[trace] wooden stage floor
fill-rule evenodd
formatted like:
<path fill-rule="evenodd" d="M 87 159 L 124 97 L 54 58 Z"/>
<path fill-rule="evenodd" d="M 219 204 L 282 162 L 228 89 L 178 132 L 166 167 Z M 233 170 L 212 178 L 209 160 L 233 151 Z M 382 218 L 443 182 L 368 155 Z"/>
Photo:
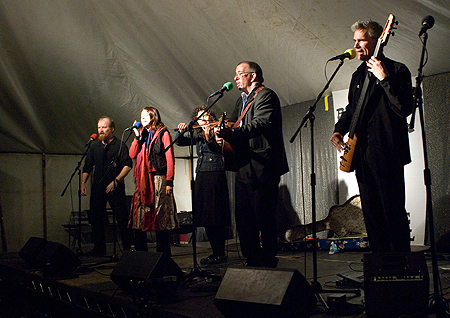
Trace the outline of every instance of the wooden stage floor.
<path fill-rule="evenodd" d="M 40 270 L 31 269 L 16 253 L 8 253 L 0 254 L 0 317 L 84 317 L 167 317 L 224 318 L 223 314 L 213 303 L 228 267 L 242 269 L 242 282 L 248 280 L 245 274 L 249 269 L 244 266 L 237 242 L 229 240 L 227 245 L 228 261 L 223 264 L 193 269 L 193 251 L 192 244 L 180 244 L 172 247 L 173 259 L 187 277 L 170 297 L 163 298 L 152 295 L 134 295 L 124 292 L 111 280 L 110 275 L 117 264 L 117 259 L 92 257 L 80 255 L 81 267 L 70 277 L 48 277 Z M 319 300 L 309 316 L 314 318 L 329 317 L 351 317 L 358 318 L 367 317 L 364 311 L 365 297 L 363 287 L 360 283 L 363 279 L 363 250 L 344 251 L 332 254 L 325 250 L 317 249 L 317 282 L 325 292 L 319 294 L 327 306 L 332 305 L 329 311 Z M 284 245 L 278 255 L 279 260 L 278 269 L 295 269 L 311 284 L 314 280 L 313 253 L 304 246 Z M 442 255 L 438 255 L 439 280 L 443 298 L 449 297 L 450 261 Z M 208 242 L 198 242 L 196 246 L 197 260 L 207 256 L 211 253 Z M 426 251 L 426 262 L 430 276 L 429 292 L 433 294 L 433 280 L 432 263 Z M 413 279 L 402 286 L 400 293 L 410 293 L 415 287 Z M 423 317 L 437 317 L 432 310 Z M 343 293 L 342 289 L 356 291 L 361 293 Z M 155 251 L 154 245 L 150 243 L 150 251 Z M 89 243 L 83 249 L 89 250 Z M 118 255 L 122 255 L 118 247 Z M 107 248 L 112 251 L 112 245 Z"/>

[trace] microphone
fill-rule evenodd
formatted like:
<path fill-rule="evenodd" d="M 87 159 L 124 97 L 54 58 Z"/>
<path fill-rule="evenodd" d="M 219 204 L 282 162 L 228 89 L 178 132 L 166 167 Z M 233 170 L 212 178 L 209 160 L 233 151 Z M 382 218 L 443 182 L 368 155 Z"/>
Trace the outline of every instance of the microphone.
<path fill-rule="evenodd" d="M 424 17 L 422 21 L 422 28 L 421 28 L 419 33 L 419 37 L 423 34 L 429 29 L 430 29 L 434 26 L 435 20 L 431 15 L 427 15 L 429 16 Z"/>
<path fill-rule="evenodd" d="M 131 130 L 136 129 L 134 128 L 139 129 L 143 126 L 142 125 L 140 122 L 136 122 L 134 125 L 125 129 L 125 132 Z"/>
<path fill-rule="evenodd" d="M 90 143 L 98 138 L 98 135 L 94 133 L 94 134 L 91 135 L 89 140 L 85 145 L 84 147 L 88 147 L 86 146 L 90 145 Z"/>
<path fill-rule="evenodd" d="M 219 94 L 223 94 L 224 91 L 229 91 L 233 88 L 233 84 L 230 82 L 228 82 L 222 85 L 224 86 L 219 90 L 211 94 L 209 97 L 212 97 Z"/>
<path fill-rule="evenodd" d="M 353 49 L 347 49 L 344 53 L 333 57 L 328 60 L 328 61 L 339 60 L 347 59 L 350 60 L 356 57 L 356 51 Z"/>

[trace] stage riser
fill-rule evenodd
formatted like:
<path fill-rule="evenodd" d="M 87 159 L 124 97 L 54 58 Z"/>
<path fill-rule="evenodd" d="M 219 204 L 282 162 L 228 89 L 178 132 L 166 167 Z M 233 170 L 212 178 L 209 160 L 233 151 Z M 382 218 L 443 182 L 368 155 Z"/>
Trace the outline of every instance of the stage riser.
<path fill-rule="evenodd" d="M 0 278 L 0 313 L 9 313 L 7 318 L 22 317 L 73 318 L 108 318 L 151 317 L 152 309 L 147 302 L 140 302 L 139 297 L 129 301 L 118 300 L 116 297 L 108 295 L 111 290 L 105 293 L 99 292 L 98 294 L 86 293 L 81 290 L 72 289 L 49 279 L 42 279 L 42 280 L 21 274 L 17 275 L 6 268 L 0 268 L 1 273 Z"/>

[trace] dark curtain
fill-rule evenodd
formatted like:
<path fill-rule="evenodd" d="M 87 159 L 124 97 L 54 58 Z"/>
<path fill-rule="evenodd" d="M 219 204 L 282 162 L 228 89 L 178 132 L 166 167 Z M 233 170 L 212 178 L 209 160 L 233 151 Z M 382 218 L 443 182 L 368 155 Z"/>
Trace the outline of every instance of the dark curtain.
<path fill-rule="evenodd" d="M 450 73 L 433 76 L 424 78 L 423 85 L 424 107 L 423 105 L 425 127 L 428 155 L 428 163 L 431 175 L 431 192 L 433 209 L 434 227 L 436 242 L 436 248 L 438 252 L 450 253 L 450 184 L 448 179 L 450 175 L 450 138 L 448 133 L 450 124 Z M 415 116 L 419 116 L 418 110 Z"/>
<path fill-rule="evenodd" d="M 283 176 L 280 183 L 280 202 L 278 210 L 278 232 L 280 238 L 284 239 L 284 233 L 290 227 L 300 224 L 310 224 L 312 220 L 313 202 L 311 173 L 315 173 L 316 179 L 315 192 L 316 220 L 321 221 L 327 216 L 330 208 L 338 202 L 336 158 L 336 151 L 329 141 L 334 125 L 332 98 L 331 95 L 328 99 L 328 110 L 326 110 L 325 98 L 320 99 L 313 113 L 315 119 L 312 127 L 310 121 L 306 122 L 292 143 L 290 141 L 297 130 L 303 119 L 313 105 L 314 101 L 304 102 L 288 106 L 282 107 L 284 140 L 290 169 L 289 173 Z M 313 132 L 314 140 L 314 148 L 311 147 L 311 132 Z M 314 151 L 314 171 L 312 169 L 312 151 Z M 318 233 L 321 238 L 325 233 Z"/>

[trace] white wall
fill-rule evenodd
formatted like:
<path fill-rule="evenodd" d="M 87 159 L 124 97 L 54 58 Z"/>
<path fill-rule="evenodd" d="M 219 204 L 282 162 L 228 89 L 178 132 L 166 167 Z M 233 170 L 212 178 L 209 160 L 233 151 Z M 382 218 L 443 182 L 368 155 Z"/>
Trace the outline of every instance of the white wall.
<path fill-rule="evenodd" d="M 424 165 L 420 122 L 418 113 L 416 113 L 414 126 L 415 128 L 414 132 L 409 134 L 412 162 L 405 167 L 406 199 L 406 209 L 410 214 L 410 220 L 412 232 L 411 236 L 415 240 L 411 243 L 420 245 L 424 244 L 425 239 L 426 213 L 426 196 L 423 178 L 423 173 Z M 359 191 L 354 172 L 350 173 L 343 172 L 338 168 L 339 192 L 339 204 L 343 203 L 352 196 L 359 193 Z M 333 92 L 333 101 L 335 113 L 335 119 L 337 122 L 338 108 L 345 108 L 348 102 L 348 89 L 344 90 Z M 336 163 L 339 168 L 340 156 L 336 151 L 337 157 Z M 409 124 L 411 115 L 408 119 Z"/>

